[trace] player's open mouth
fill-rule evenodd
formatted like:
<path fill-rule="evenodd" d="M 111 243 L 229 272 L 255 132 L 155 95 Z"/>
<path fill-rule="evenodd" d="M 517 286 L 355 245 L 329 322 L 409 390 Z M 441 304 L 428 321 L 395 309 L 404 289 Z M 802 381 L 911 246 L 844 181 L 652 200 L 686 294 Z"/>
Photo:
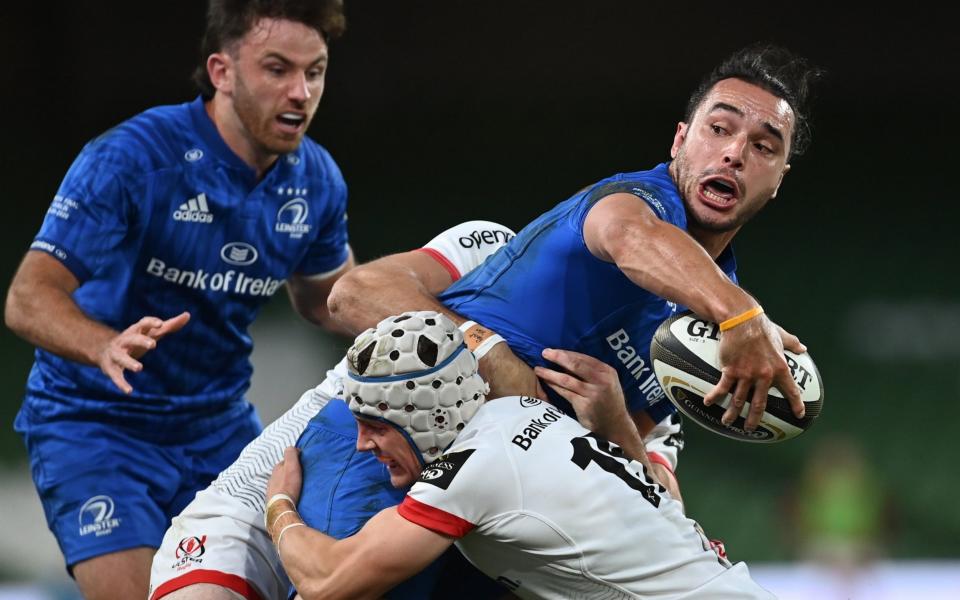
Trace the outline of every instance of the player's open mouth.
<path fill-rule="evenodd" d="M 383 464 L 389 469 L 397 468 L 400 465 L 396 461 L 386 456 L 380 454 L 376 454 L 376 459 Z"/>
<path fill-rule="evenodd" d="M 284 129 L 296 132 L 300 130 L 306 121 L 306 115 L 292 112 L 286 112 L 277 116 L 277 120 Z"/>
<path fill-rule="evenodd" d="M 736 181 L 728 178 L 717 177 L 701 182 L 698 189 L 699 195 L 702 201 L 713 208 L 720 210 L 727 210 L 731 208 L 736 204 L 739 194 L 739 189 Z"/>

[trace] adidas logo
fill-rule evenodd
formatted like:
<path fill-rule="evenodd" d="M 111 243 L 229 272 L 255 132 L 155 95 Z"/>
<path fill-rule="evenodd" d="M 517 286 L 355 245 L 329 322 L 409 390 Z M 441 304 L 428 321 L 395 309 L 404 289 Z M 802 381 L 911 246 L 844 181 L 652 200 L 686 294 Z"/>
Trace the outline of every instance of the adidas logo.
<path fill-rule="evenodd" d="M 178 209 L 173 212 L 173 219 L 179 221 L 183 221 L 203 223 L 212 223 L 213 219 L 213 215 L 209 209 L 206 197 L 204 193 L 200 193 L 195 197 L 180 205 Z"/>

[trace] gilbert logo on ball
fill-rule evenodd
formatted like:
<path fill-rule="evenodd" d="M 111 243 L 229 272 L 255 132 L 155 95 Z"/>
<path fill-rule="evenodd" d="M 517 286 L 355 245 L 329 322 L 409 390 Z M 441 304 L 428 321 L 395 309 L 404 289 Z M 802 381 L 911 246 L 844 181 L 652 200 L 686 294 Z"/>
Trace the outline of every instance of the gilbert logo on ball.
<path fill-rule="evenodd" d="M 804 417 L 799 419 L 794 416 L 789 403 L 776 387 L 768 391 L 765 411 L 756 430 L 748 433 L 743 427 L 750 408 L 749 397 L 739 417 L 730 425 L 724 425 L 721 419 L 731 399 L 729 395 L 720 403 L 709 406 L 703 405 L 703 397 L 720 381 L 721 373 L 718 354 L 721 333 L 718 324 L 698 317 L 688 311 L 670 318 L 659 326 L 651 343 L 650 354 L 656 375 L 669 400 L 687 417 L 703 427 L 727 437 L 743 441 L 769 443 L 782 441 L 795 437 L 810 427 L 821 411 L 824 397 L 824 389 L 821 377 L 809 353 L 797 354 L 785 350 L 785 359 L 798 386 L 806 409 Z"/>

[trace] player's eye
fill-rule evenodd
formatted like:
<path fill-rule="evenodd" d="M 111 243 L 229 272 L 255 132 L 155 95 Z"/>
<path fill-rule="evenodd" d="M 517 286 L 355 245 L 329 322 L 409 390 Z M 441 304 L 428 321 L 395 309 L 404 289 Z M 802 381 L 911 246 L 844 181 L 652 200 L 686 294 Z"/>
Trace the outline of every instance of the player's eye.
<path fill-rule="evenodd" d="M 768 155 L 773 154 L 774 150 L 766 144 L 758 142 L 754 144 L 755 148 L 762 154 Z"/>
<path fill-rule="evenodd" d="M 727 130 L 721 126 L 716 124 L 711 124 L 710 127 L 712 131 L 715 135 L 723 135 L 727 133 Z"/>

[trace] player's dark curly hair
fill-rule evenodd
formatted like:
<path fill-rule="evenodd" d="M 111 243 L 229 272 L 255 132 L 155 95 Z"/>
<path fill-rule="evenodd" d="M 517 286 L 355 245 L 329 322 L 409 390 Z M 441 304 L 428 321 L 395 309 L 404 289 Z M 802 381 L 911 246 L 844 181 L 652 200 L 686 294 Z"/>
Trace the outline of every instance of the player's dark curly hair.
<path fill-rule="evenodd" d="M 795 124 L 791 142 L 791 156 L 802 154 L 809 145 L 811 137 L 809 114 L 813 84 L 824 76 L 823 70 L 812 65 L 805 59 L 781 47 L 768 44 L 755 44 L 735 52 L 704 78 L 689 99 L 684 120 L 689 123 L 704 98 L 717 82 L 725 79 L 736 78 L 758 86 L 787 101 L 795 115 Z"/>
<path fill-rule="evenodd" d="M 242 38 L 262 18 L 282 19 L 301 23 L 320 32 L 327 41 L 338 38 L 346 29 L 346 21 L 343 11 L 343 0 L 210 0 L 207 15 L 206 30 L 201 44 L 200 63 L 194 71 L 193 79 L 205 100 L 211 98 L 215 91 L 207 73 L 206 62 L 210 55 L 223 50 L 232 43 Z"/>

